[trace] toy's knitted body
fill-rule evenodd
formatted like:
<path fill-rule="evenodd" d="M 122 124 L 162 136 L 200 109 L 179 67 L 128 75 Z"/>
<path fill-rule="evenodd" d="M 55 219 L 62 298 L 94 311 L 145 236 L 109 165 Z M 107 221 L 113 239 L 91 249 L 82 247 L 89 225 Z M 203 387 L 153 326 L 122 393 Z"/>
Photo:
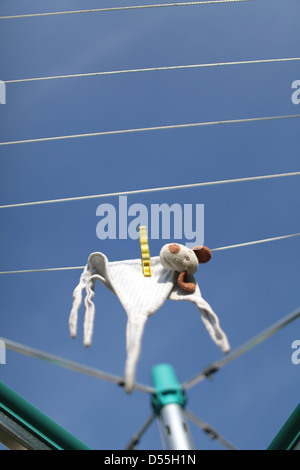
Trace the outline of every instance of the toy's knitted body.
<path fill-rule="evenodd" d="M 131 392 L 134 384 L 136 366 L 140 352 L 142 336 L 147 319 L 161 307 L 167 298 L 174 300 L 187 300 L 193 302 L 199 310 L 203 321 L 213 341 L 226 353 L 230 350 L 229 344 L 226 336 L 220 327 L 218 318 L 210 306 L 202 297 L 199 287 L 191 273 L 197 269 L 197 258 L 191 260 L 192 253 L 185 254 L 190 260 L 184 260 L 180 256 L 169 270 L 165 267 L 171 260 L 164 256 L 165 250 L 172 254 L 172 248 L 178 254 L 178 246 L 185 253 L 186 248 L 182 245 L 173 244 L 163 247 L 160 257 L 151 257 L 151 267 L 152 273 L 151 277 L 144 277 L 140 259 L 109 262 L 107 258 L 103 253 L 97 252 L 90 255 L 86 266 L 81 276 L 80 281 L 73 294 L 73 305 L 69 321 L 71 337 L 76 337 L 78 310 L 82 300 L 82 291 L 86 290 L 85 307 L 84 336 L 84 344 L 89 347 L 92 338 L 94 315 L 94 305 L 93 301 L 95 280 L 99 280 L 118 297 L 128 316 L 126 332 L 127 358 L 125 368 L 125 388 L 127 392 Z M 185 278 L 180 282 L 181 273 Z M 179 260 L 179 270 L 175 269 Z M 193 266 L 190 270 L 189 267 L 191 263 Z M 171 246 L 171 250 L 167 247 Z"/>

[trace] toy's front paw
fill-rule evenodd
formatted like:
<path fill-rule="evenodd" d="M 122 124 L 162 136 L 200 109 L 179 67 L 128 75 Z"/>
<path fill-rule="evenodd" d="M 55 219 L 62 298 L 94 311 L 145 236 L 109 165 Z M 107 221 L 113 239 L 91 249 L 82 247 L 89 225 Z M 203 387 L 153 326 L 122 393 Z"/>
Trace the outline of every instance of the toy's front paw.
<path fill-rule="evenodd" d="M 191 293 L 195 292 L 196 286 L 197 285 L 193 282 L 191 282 L 189 281 L 187 276 L 188 276 L 186 271 L 184 271 L 180 273 L 178 277 L 178 285 L 185 291 L 189 293 Z"/>

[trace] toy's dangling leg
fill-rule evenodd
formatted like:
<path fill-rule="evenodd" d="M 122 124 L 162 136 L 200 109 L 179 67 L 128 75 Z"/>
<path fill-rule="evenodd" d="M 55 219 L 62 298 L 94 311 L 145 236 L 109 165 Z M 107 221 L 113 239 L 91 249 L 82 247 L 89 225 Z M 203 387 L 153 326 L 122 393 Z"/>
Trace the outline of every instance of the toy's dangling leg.
<path fill-rule="evenodd" d="M 202 320 L 210 336 L 217 346 L 219 346 L 223 352 L 223 353 L 227 354 L 230 350 L 230 346 L 226 335 L 223 331 L 220 326 L 219 319 L 211 307 L 202 297 L 199 297 L 194 301 L 200 312 Z"/>
<path fill-rule="evenodd" d="M 145 324 L 147 320 L 147 316 L 137 316 L 134 318 L 128 316 L 128 321 L 126 329 L 126 337 L 127 357 L 125 367 L 125 389 L 127 393 L 131 393 L 134 385 L 136 365 L 140 354 L 141 348 L 141 343 Z"/>
<path fill-rule="evenodd" d="M 86 284 L 86 296 L 84 302 L 85 307 L 84 328 L 84 346 L 88 347 L 91 345 L 92 337 L 94 327 L 95 305 L 94 307 L 93 299 L 95 294 L 94 290 L 95 284 L 95 280 L 89 279 Z"/>
<path fill-rule="evenodd" d="M 86 280 L 88 271 L 88 267 L 86 265 L 81 275 L 79 283 L 76 287 L 73 292 L 73 302 L 71 312 L 69 318 L 69 326 L 70 334 L 72 338 L 75 338 L 77 333 L 78 313 L 78 311 L 81 305 L 82 301 L 82 292 L 86 287 Z"/>

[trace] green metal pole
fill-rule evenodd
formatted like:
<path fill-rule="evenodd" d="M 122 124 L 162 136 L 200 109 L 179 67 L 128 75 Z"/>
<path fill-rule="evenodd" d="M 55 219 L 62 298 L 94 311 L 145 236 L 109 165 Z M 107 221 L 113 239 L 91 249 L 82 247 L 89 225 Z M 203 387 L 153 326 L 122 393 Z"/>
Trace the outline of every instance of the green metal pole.
<path fill-rule="evenodd" d="M 22 427 L 47 444 L 52 450 L 91 450 L 87 446 L 52 420 L 47 416 L 24 399 L 14 391 L 4 384 L 5 383 L 0 382 L 0 411 L 8 417 L 12 419 Z"/>
<path fill-rule="evenodd" d="M 267 450 L 291 450 L 300 449 L 300 402 L 286 422 L 275 437 L 269 446 Z"/>

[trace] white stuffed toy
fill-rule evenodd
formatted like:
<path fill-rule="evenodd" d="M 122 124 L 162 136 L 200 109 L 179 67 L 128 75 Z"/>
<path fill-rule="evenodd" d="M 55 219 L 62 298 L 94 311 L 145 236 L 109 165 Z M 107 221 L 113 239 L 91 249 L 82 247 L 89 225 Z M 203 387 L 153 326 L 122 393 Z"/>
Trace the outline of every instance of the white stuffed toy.
<path fill-rule="evenodd" d="M 73 293 L 73 304 L 69 320 L 70 333 L 73 339 L 76 335 L 77 329 L 78 311 L 82 301 L 82 291 L 86 290 L 85 305 L 84 334 L 84 346 L 90 346 L 92 338 L 95 309 L 93 301 L 95 281 L 99 280 L 117 296 L 128 316 L 126 331 L 126 339 L 127 357 L 125 367 L 125 390 L 129 393 L 133 390 L 136 366 L 140 353 L 142 337 L 146 321 L 153 314 L 162 306 L 166 299 L 175 300 L 186 300 L 195 304 L 200 312 L 202 320 L 213 341 L 225 353 L 229 353 L 230 347 L 226 336 L 220 327 L 218 318 L 210 306 L 202 297 L 200 289 L 193 276 L 200 264 L 211 260 L 211 251 L 205 247 L 196 247 L 192 250 L 181 244 L 173 243 L 162 246 L 160 256 L 150 257 L 151 267 L 151 277 L 144 277 L 141 259 L 135 259 L 109 262 L 107 258 L 103 253 L 97 252 L 90 255 L 79 282 Z"/>

